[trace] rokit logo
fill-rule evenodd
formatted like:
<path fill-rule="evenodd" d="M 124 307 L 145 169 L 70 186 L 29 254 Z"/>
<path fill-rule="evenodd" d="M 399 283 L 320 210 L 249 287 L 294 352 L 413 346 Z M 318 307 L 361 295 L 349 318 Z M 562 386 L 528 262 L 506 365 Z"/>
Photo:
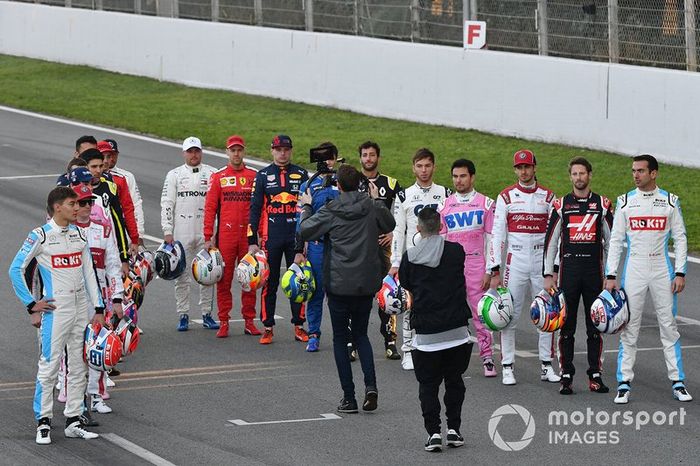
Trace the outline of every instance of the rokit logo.
<path fill-rule="evenodd" d="M 647 217 L 630 217 L 630 229 L 634 231 L 661 231 L 665 230 L 667 218 L 665 217 L 660 217 L 651 216 Z"/>
<path fill-rule="evenodd" d="M 580 243 L 587 243 L 594 242 L 596 239 L 598 214 L 587 214 L 583 216 L 579 215 L 572 215 L 568 224 L 569 232 L 569 238 L 571 242 Z"/>
<path fill-rule="evenodd" d="M 80 252 L 69 254 L 53 255 L 51 259 L 52 266 L 55 268 L 73 268 L 82 266 L 82 253 Z"/>

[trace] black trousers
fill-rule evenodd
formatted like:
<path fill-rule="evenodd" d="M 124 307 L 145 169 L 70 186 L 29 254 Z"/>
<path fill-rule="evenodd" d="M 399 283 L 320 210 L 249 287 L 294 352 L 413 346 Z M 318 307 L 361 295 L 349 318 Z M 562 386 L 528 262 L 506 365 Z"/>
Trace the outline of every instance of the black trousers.
<path fill-rule="evenodd" d="M 461 412 L 466 390 L 462 376 L 468 367 L 473 345 L 472 343 L 466 343 L 459 346 L 435 352 L 426 352 L 418 350 L 412 351 L 415 376 L 419 383 L 419 398 L 425 426 L 428 435 L 432 435 L 441 431 L 439 388 L 443 380 L 445 385 L 444 403 L 447 422 L 447 428 L 459 431 L 461 424 Z"/>
<path fill-rule="evenodd" d="M 591 306 L 602 289 L 602 277 L 600 268 L 596 266 L 587 268 L 577 267 L 570 267 L 565 264 L 560 270 L 560 277 L 559 286 L 564 292 L 568 314 L 564 325 L 560 332 L 559 340 L 560 366 L 563 374 L 569 374 L 573 377 L 575 373 L 575 368 L 573 363 L 575 335 L 577 323 L 577 317 L 579 304 L 582 296 L 584 307 L 583 312 L 585 317 L 587 340 L 588 376 L 601 371 L 602 362 L 601 358 L 603 342 L 599 332 L 591 320 L 590 311 Z"/>
<path fill-rule="evenodd" d="M 275 315 L 277 294 L 280 278 L 280 270 L 283 256 L 285 258 L 286 266 L 290 267 L 293 262 L 295 254 L 294 249 L 294 237 L 289 238 L 284 238 L 280 239 L 275 237 L 264 239 L 262 243 L 262 248 L 266 254 L 269 266 L 269 277 L 267 283 L 263 289 L 261 295 L 261 321 L 265 327 L 273 327 L 275 324 Z M 303 303 L 290 302 L 290 306 L 292 315 L 291 322 L 294 325 L 302 325 L 305 321 L 305 307 Z"/>

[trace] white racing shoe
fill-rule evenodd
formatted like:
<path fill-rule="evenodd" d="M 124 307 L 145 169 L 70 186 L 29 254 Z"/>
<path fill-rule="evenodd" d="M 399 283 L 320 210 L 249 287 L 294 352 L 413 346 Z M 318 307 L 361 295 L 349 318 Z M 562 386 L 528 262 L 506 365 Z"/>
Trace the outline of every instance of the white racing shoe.
<path fill-rule="evenodd" d="M 83 428 L 79 421 L 75 421 L 66 427 L 64 431 L 65 437 L 68 438 L 94 439 L 99 437 L 98 433 L 90 432 Z"/>
<path fill-rule="evenodd" d="M 692 397 L 687 390 L 683 382 L 676 382 L 673 386 L 673 395 L 676 400 L 683 402 L 687 402 L 692 401 Z"/>
<path fill-rule="evenodd" d="M 112 412 L 112 410 L 104 401 L 99 395 L 93 395 L 91 398 L 91 412 L 97 412 L 101 414 L 107 414 Z"/>
<path fill-rule="evenodd" d="M 50 434 L 51 429 L 50 425 L 42 424 L 37 427 L 36 436 L 36 443 L 40 445 L 47 445 L 51 443 L 51 439 Z"/>
<path fill-rule="evenodd" d="M 616 396 L 614 399 L 614 404 L 626 404 L 629 402 L 630 390 L 630 385 L 627 383 L 619 383 Z"/>
<path fill-rule="evenodd" d="M 116 385 L 116 383 L 108 376 L 105 377 L 106 381 L 106 386 L 109 388 L 115 387 Z"/>
<path fill-rule="evenodd" d="M 561 377 L 557 375 L 553 368 L 551 364 L 541 364 L 541 381 L 546 381 L 552 383 L 560 383 Z"/>
<path fill-rule="evenodd" d="M 502 369 L 502 384 L 505 385 L 515 385 L 516 381 L 513 368 L 512 365 L 508 366 L 504 365 Z"/>
<path fill-rule="evenodd" d="M 409 371 L 414 370 L 414 366 L 411 353 L 410 351 L 405 351 L 401 363 L 403 370 L 405 370 Z"/>

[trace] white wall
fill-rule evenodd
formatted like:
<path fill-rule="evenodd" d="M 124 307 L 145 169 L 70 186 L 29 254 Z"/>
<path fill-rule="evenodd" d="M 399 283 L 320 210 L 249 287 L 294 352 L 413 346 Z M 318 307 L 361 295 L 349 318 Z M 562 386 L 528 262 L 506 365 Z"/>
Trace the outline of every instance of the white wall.
<path fill-rule="evenodd" d="M 296 31 L 46 6 L 0 1 L 0 53 L 32 57 L 72 64 L 87 64 L 99 68 L 196 86 L 225 89 L 335 107 L 380 116 L 432 123 L 631 154 L 649 152 L 668 162 L 700 167 L 700 137 L 695 117 L 700 104 L 700 74 L 693 73 L 488 51 L 465 51 L 459 48 Z"/>

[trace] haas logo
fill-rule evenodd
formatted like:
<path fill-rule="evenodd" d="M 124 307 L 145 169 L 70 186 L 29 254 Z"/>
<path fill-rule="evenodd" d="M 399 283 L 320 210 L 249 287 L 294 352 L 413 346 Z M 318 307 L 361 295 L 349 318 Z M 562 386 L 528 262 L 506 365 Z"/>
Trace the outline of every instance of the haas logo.
<path fill-rule="evenodd" d="M 598 214 L 586 214 L 585 216 L 577 215 L 572 215 L 568 224 L 570 241 L 576 243 L 590 243 L 595 242 L 596 238 Z"/>
<path fill-rule="evenodd" d="M 55 268 L 73 268 L 82 266 L 82 253 L 80 252 L 70 254 L 52 255 L 51 260 L 52 266 Z"/>

